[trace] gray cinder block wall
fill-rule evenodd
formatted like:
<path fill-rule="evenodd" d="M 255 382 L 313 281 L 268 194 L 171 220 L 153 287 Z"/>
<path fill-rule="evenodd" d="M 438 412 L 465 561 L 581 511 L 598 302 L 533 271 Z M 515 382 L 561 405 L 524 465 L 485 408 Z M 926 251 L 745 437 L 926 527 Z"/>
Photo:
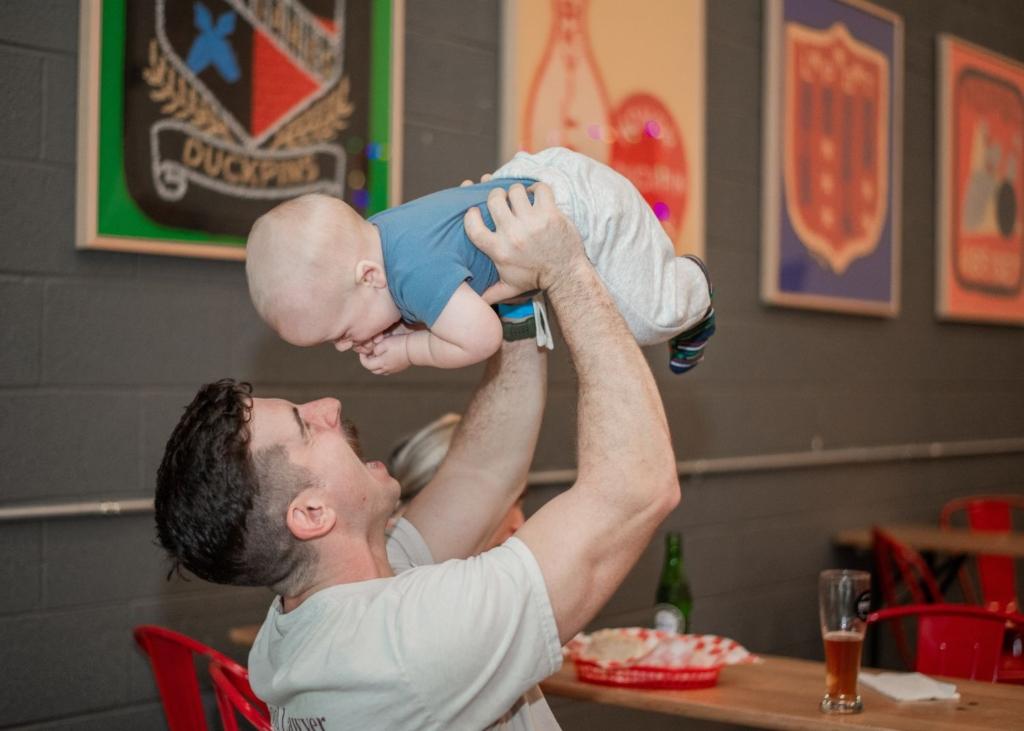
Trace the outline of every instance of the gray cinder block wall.
<path fill-rule="evenodd" d="M 395 438 L 435 414 L 464 406 L 478 372 L 415 371 L 379 380 L 330 350 L 298 350 L 277 342 L 250 311 L 240 264 L 73 250 L 78 3 L 71 0 L 3 0 L 0 11 L 0 505 L 149 496 L 164 439 L 198 384 L 227 374 L 252 380 L 260 391 L 297 399 L 337 394 L 362 430 L 369 454 L 381 457 Z M 666 374 L 662 350 L 651 351 L 681 460 L 812 449 L 1024 436 L 1024 337 L 1019 329 L 937 323 L 933 312 L 935 34 L 948 31 L 1019 59 L 1024 58 L 1024 6 L 1014 0 L 886 0 L 907 21 L 902 304 L 900 318 L 884 320 L 765 308 L 758 300 L 760 154 L 761 4 L 756 0 L 716 0 L 708 3 L 708 257 L 715 276 L 721 324 L 705 365 L 684 379 Z M 270 597 L 263 591 L 212 587 L 199 581 L 165 580 L 166 566 L 154 546 L 150 516 L 0 523 L 0 727 L 22 729 L 163 728 L 150 671 L 130 640 L 132 626 L 152 621 L 179 629 L 244 659 L 225 637 L 229 626 L 260 620 Z M 815 578 L 819 569 L 858 560 L 830 547 L 834 530 L 881 520 L 932 520 L 945 499 L 966 493 L 1023 489 L 1024 456 L 1008 455 L 712 476 L 684 481 L 684 501 L 665 526 L 684 530 L 686 559 L 696 598 L 695 629 L 731 635 L 757 651 L 817 657 Z M 494 0 L 408 0 L 405 197 L 413 197 L 493 168 L 497 162 L 499 7 Z M 555 351 L 547 419 L 535 469 L 573 467 L 573 384 L 563 351 Z M 594 625 L 646 623 L 661 558 L 660 535 Z M 672 719 L 555 700 L 556 712 L 567 729 L 668 728 Z M 528 507 L 540 505 L 556 488 L 532 490 Z"/>

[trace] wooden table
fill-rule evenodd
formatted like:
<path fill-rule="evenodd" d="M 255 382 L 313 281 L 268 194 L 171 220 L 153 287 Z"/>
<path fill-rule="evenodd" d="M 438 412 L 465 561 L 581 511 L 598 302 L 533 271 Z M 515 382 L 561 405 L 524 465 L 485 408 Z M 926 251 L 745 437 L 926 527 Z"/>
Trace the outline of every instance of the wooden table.
<path fill-rule="evenodd" d="M 717 686 L 708 689 L 679 691 L 623 689 L 578 682 L 572 662 L 567 661 L 561 670 L 540 685 L 545 693 L 612 705 L 759 728 L 789 731 L 816 731 L 823 729 L 874 731 L 1002 731 L 1024 728 L 1024 687 L 976 682 L 954 679 L 962 700 L 900 703 L 862 686 L 863 713 L 843 716 L 822 714 L 817 708 L 824 691 L 824 663 L 773 656 L 763 656 L 762 664 L 734 666 L 723 669 Z"/>
<path fill-rule="evenodd" d="M 248 648 L 253 645 L 261 625 L 259 624 L 249 624 L 230 628 L 228 633 L 229 639 L 233 644 Z"/>
<path fill-rule="evenodd" d="M 894 524 L 878 526 L 907 546 L 923 552 L 931 551 L 957 555 L 967 554 L 974 555 L 985 554 L 1024 558 L 1024 533 L 1017 532 L 1005 533 L 980 532 L 959 528 L 942 529 L 936 526 L 916 524 Z M 872 547 L 872 537 L 870 528 L 842 530 L 834 538 L 835 544 L 852 548 L 867 550 Z"/>

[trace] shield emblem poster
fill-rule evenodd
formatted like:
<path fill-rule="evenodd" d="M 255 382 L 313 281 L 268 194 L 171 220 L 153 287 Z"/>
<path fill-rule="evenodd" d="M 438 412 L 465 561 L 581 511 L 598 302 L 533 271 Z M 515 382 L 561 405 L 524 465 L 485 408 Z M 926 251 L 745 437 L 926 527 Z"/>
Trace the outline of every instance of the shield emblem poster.
<path fill-rule="evenodd" d="M 255 219 L 278 203 L 304 193 L 318 192 L 340 197 L 367 215 L 397 202 L 400 179 L 400 109 L 403 0 L 86 0 L 81 9 L 77 242 L 78 247 L 228 259 L 244 259 L 244 239 Z"/>
<path fill-rule="evenodd" d="M 1024 325 L 1024 63 L 1012 60 L 947 35 L 939 39 L 939 114 L 937 224 L 937 314 L 941 318 L 1007 324 Z"/>
<path fill-rule="evenodd" d="M 895 317 L 899 306 L 899 282 L 903 27 L 900 17 L 859 0 L 767 0 L 762 243 L 762 298 L 770 304 Z"/>
<path fill-rule="evenodd" d="M 554 146 L 568 147 L 608 165 L 629 179 L 652 207 L 679 253 L 704 254 L 704 96 L 705 0 L 643 0 L 635 3 L 618 0 L 507 0 L 503 4 L 503 59 L 502 160 L 510 159 L 517 150 L 533 151 Z"/>

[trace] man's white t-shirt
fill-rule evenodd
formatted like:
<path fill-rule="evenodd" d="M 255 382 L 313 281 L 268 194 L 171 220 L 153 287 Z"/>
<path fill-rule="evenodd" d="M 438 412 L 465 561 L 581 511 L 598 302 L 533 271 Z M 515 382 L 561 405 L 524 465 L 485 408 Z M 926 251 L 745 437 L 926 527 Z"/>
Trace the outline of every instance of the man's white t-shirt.
<path fill-rule="evenodd" d="M 527 546 L 515 537 L 477 557 L 434 564 L 427 545 L 412 524 L 401 518 L 388 539 L 388 557 L 397 576 L 334 586 L 317 592 L 289 613 L 282 613 L 280 596 L 273 602 L 249 655 L 250 681 L 255 693 L 270 705 L 274 731 L 334 731 L 342 729 L 402 729 L 548 731 L 559 727 L 536 684 L 560 668 L 562 656 L 553 614 L 540 568 Z"/>

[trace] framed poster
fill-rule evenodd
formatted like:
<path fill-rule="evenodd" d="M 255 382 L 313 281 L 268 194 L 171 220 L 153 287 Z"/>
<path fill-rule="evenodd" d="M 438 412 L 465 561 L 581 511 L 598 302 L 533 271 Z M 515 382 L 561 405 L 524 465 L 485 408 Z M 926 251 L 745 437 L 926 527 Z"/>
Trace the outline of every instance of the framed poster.
<path fill-rule="evenodd" d="M 614 0 L 508 0 L 503 5 L 503 37 L 502 162 L 519 150 L 534 151 L 553 146 L 565 146 L 605 163 L 629 178 L 654 210 L 679 253 L 704 254 L 705 0 L 644 0 L 638 4 Z"/>
<path fill-rule="evenodd" d="M 938 83 L 939 113 L 937 163 L 939 178 L 937 193 L 937 287 L 936 308 L 939 318 L 1019 325 L 1024 325 L 1024 63 L 1012 60 L 948 35 L 938 39 L 939 70 Z"/>
<path fill-rule="evenodd" d="M 894 317 L 899 310 L 900 211 L 903 71 L 903 25 L 899 16 L 860 0 L 766 0 L 764 108 L 761 287 L 763 300 L 769 304 Z"/>
<path fill-rule="evenodd" d="M 85 0 L 82 5 L 80 36 L 78 162 L 76 239 L 77 247 L 212 258 L 245 259 L 244 238 L 256 218 L 280 202 L 310 191 L 336 195 L 368 215 L 397 201 L 399 189 L 403 0 Z"/>

